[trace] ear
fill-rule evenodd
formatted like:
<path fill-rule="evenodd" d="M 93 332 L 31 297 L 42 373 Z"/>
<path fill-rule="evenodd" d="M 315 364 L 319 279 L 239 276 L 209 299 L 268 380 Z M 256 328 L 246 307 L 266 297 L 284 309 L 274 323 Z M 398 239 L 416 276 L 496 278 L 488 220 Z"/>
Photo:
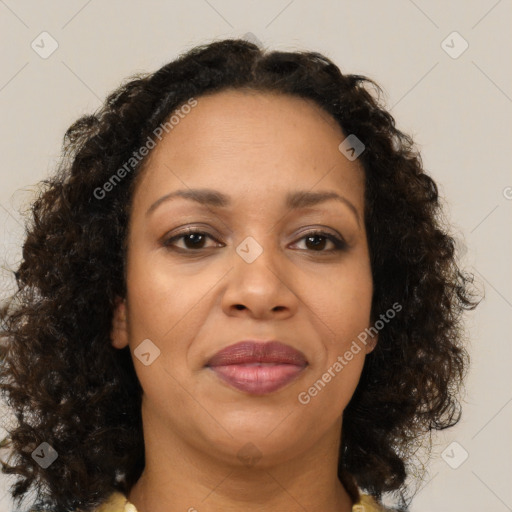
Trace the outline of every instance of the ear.
<path fill-rule="evenodd" d="M 125 348 L 128 344 L 127 320 L 126 307 L 126 300 L 117 297 L 112 319 L 112 323 L 110 336 L 113 347 L 119 349 Z"/>
<path fill-rule="evenodd" d="M 378 334 L 374 336 L 369 338 L 365 345 L 366 353 L 367 354 L 371 353 L 375 348 L 377 344 L 378 340 Z"/>

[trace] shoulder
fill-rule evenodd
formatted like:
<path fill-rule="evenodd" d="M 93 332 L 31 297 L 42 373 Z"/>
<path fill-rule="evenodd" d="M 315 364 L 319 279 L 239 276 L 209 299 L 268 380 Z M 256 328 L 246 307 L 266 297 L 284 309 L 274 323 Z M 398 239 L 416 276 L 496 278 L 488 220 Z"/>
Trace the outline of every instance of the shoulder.
<path fill-rule="evenodd" d="M 129 502 L 126 496 L 120 492 L 116 491 L 110 495 L 106 502 L 101 505 L 95 512 L 137 512 L 135 506 Z M 371 496 L 362 494 L 357 503 L 353 505 L 352 512 L 385 512 L 388 510 L 377 504 L 377 503 Z"/>
<path fill-rule="evenodd" d="M 137 512 L 135 506 L 129 502 L 127 498 L 122 492 L 116 491 L 110 495 L 108 499 L 99 507 L 94 512 Z"/>
<path fill-rule="evenodd" d="M 389 509 L 385 508 L 377 503 L 370 495 L 362 494 L 359 499 L 357 503 L 352 506 L 352 512 L 388 512 Z"/>

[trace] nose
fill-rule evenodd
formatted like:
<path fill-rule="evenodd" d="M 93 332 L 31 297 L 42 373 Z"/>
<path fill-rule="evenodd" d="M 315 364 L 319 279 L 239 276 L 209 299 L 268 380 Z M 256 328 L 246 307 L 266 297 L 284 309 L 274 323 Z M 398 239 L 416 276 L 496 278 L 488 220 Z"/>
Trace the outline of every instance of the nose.
<path fill-rule="evenodd" d="M 297 310 L 300 301 L 294 289 L 292 269 L 283 256 L 269 249 L 265 249 L 254 261 L 248 262 L 237 253 L 234 257 L 234 267 L 228 275 L 229 281 L 222 299 L 222 308 L 226 315 L 233 316 L 247 316 L 257 319 L 266 320 L 279 318 L 284 319 L 294 315 Z"/>

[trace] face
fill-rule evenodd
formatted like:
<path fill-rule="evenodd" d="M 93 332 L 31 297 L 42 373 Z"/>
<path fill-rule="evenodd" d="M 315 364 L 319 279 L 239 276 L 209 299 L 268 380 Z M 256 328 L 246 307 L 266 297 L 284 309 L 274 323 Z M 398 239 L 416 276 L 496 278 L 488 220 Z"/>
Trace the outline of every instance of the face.
<path fill-rule="evenodd" d="M 372 280 L 364 221 L 364 173 L 357 161 L 349 161 L 337 148 L 346 136 L 330 116 L 310 101 L 282 95 L 229 91 L 197 98 L 198 104 L 163 138 L 150 155 L 135 190 L 129 227 L 127 261 L 127 298 L 115 310 L 112 334 L 113 345 L 120 349 L 129 346 L 143 393 L 142 410 L 145 436 L 149 429 L 232 463 L 240 459 L 240 449 L 251 442 L 267 463 L 288 459 L 311 448 L 322 439 L 339 437 L 342 414 L 357 385 L 366 355 L 373 347 L 370 343 L 353 350 L 356 337 L 369 326 L 372 291 Z M 307 362 L 275 390 L 239 389 L 207 365 L 216 352 L 242 340 L 276 340 L 300 352 Z"/>

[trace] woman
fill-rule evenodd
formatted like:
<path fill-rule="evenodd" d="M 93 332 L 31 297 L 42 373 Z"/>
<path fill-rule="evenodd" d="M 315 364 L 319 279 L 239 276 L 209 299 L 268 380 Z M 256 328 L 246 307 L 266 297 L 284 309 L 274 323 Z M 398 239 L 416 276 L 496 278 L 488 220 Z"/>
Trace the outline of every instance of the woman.
<path fill-rule="evenodd" d="M 383 511 L 382 497 L 390 496 L 400 511 L 410 502 L 405 478 L 413 471 L 411 456 L 426 433 L 454 425 L 461 415 L 457 394 L 469 359 L 462 343 L 461 313 L 476 306 L 470 290 L 471 279 L 456 264 L 453 241 L 442 223 L 436 184 L 425 172 L 411 138 L 395 128 L 394 120 L 367 87 L 375 84 L 364 77 L 343 74 L 329 59 L 315 52 L 265 52 L 243 40 L 223 40 L 193 49 L 151 75 L 135 77 L 112 93 L 98 113 L 81 118 L 68 129 L 60 170 L 45 183 L 36 202 L 16 277 L 19 290 L 2 311 L 4 343 L 1 389 L 19 422 L 9 430 L 12 458 L 2 471 L 20 476 L 11 493 L 19 502 L 33 485 L 38 490 L 34 509 L 158 512 L 176 510 Z"/>

